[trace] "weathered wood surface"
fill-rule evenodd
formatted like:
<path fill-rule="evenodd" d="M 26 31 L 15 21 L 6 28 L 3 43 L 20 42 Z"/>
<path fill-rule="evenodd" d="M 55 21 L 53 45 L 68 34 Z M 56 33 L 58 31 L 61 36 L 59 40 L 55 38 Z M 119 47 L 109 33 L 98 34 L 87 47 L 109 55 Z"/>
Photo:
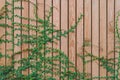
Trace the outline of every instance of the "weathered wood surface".
<path fill-rule="evenodd" d="M 37 14 L 39 14 L 39 17 L 43 19 L 44 19 L 48 11 L 53 4 L 53 14 L 51 18 L 51 22 L 52 22 L 56 25 L 56 29 L 59 29 L 68 30 L 72 24 L 74 24 L 77 19 L 80 15 L 80 14 L 84 14 L 84 16 L 82 20 L 79 24 L 75 31 L 75 33 L 71 33 L 65 38 L 62 37 L 60 41 L 57 42 L 57 44 L 49 44 L 49 46 L 56 48 L 58 48 L 64 51 L 66 55 L 68 55 L 69 58 L 75 65 L 80 72 L 84 72 L 93 73 L 88 77 L 97 76 L 101 76 L 110 75 L 109 73 L 99 65 L 99 61 L 93 62 L 88 63 L 90 64 L 84 65 L 81 59 L 76 55 L 78 54 L 85 55 L 86 53 L 86 51 L 97 56 L 103 56 L 107 58 L 116 56 L 115 55 L 113 51 L 113 53 L 109 55 L 110 52 L 115 50 L 114 49 L 115 45 L 114 44 L 114 30 L 115 16 L 120 9 L 120 0 L 29 0 L 32 2 L 36 4 L 37 2 L 38 6 L 38 9 Z M 21 5 L 26 8 L 25 9 L 21 11 L 16 11 L 13 13 L 21 15 L 24 17 L 34 17 L 33 10 L 34 10 L 32 6 L 27 2 L 20 2 L 14 5 Z M 12 44 L 10 43 L 5 44 L 0 45 L 0 50 L 4 55 L 5 53 L 11 55 L 12 52 L 7 51 L 8 48 L 9 50 L 12 46 Z M 31 46 L 23 44 L 21 47 L 14 46 L 14 52 L 23 50 Z M 20 55 L 17 55 L 13 58 L 17 60 L 18 60 L 21 58 L 27 57 L 29 53 L 28 52 L 24 52 Z M 8 65 L 11 60 L 4 59 L 0 59 L 0 65 Z M 26 20 L 22 20 L 15 18 L 14 20 L 18 22 L 27 23 L 25 24 L 31 23 L 37 25 L 35 22 L 30 22 Z M 11 29 L 6 28 L 6 29 L 0 27 L 0 36 L 2 36 L 5 32 L 5 30 L 9 32 L 11 32 Z M 26 33 L 24 34 L 36 34 L 37 36 L 37 33 L 30 31 L 28 33 L 26 32 L 16 32 L 18 31 L 14 32 L 14 36 L 16 34 Z M 1 9 L 5 2 L 5 0 L 0 0 L 0 9 Z M 92 45 L 90 45 L 83 48 L 83 43 L 87 42 Z M 28 70 L 23 72 L 24 74 L 28 74 L 30 71 Z M 3 38 L 9 39 L 13 38 L 8 36 Z M 5 23 L 5 20 L 1 20 L 0 23 Z M 21 64 L 15 64 L 17 68 L 17 66 L 21 66 Z M 51 53 L 49 56 L 56 55 L 53 53 Z M 56 77 L 59 79 L 57 80 L 61 79 L 55 75 L 51 75 Z M 85 58 L 85 60 L 88 60 L 92 58 L 90 58 Z M 11 24 L 9 21 L 6 21 L 6 23 Z M 23 27 L 21 26 L 14 26 L 17 27 Z M 16 42 L 16 39 L 14 39 L 14 42 Z M 8 0 L 10 1 L 12 0 Z M 1 15 L 1 11 L 0 13 Z"/>

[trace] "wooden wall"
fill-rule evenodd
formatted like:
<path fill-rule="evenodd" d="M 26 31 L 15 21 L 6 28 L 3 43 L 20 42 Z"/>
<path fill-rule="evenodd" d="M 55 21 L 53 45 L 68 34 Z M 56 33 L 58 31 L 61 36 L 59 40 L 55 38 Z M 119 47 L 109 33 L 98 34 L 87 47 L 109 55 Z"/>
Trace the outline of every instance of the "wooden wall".
<path fill-rule="evenodd" d="M 39 8 L 37 12 L 38 12 L 40 18 L 44 19 L 44 18 L 47 13 L 46 13 L 50 8 L 51 6 L 55 7 L 53 9 L 53 14 L 51 20 L 56 26 L 56 29 L 61 29 L 68 30 L 72 24 L 74 24 L 77 20 L 77 18 L 81 15 L 79 14 L 84 14 L 84 16 L 82 20 L 75 31 L 75 33 L 70 33 L 67 38 L 61 38 L 61 39 L 56 46 L 56 44 L 50 44 L 50 46 L 57 48 L 59 48 L 66 53 L 71 61 L 72 61 L 79 70 L 81 72 L 87 72 L 93 74 L 90 76 L 95 76 L 102 75 L 100 76 L 109 75 L 109 74 L 105 69 L 101 68 L 98 61 L 94 62 L 91 61 L 89 64 L 85 65 L 83 65 L 83 63 L 81 59 L 77 56 L 77 52 L 79 54 L 85 55 L 87 51 L 97 56 L 103 56 L 107 58 L 116 56 L 115 55 L 114 52 L 110 55 L 109 54 L 108 56 L 109 52 L 114 51 L 115 45 L 114 25 L 115 21 L 115 17 L 117 13 L 120 9 L 120 0 L 29 0 L 32 2 L 36 4 L 37 2 Z M 32 17 L 34 16 L 32 13 L 33 8 L 32 5 L 31 5 L 26 2 L 19 3 L 21 2 L 18 3 L 14 5 L 21 5 L 25 7 L 21 14 L 21 11 L 16 11 L 13 13 L 18 14 L 19 14 L 25 17 Z M 1 51 L 2 52 L 7 54 L 8 53 L 10 54 L 11 52 L 7 52 L 7 49 L 11 47 L 13 45 L 9 43 L 8 44 L 4 44 L 0 45 Z M 22 47 L 14 47 L 14 52 L 25 49 L 32 46 L 22 44 L 24 45 L 20 46 Z M 28 52 L 26 52 L 16 56 L 15 57 L 16 60 L 21 58 L 21 55 L 22 55 L 22 58 L 28 56 Z M 3 59 L 1 59 L 0 62 L 1 65 L 5 65 L 9 64 L 9 60 Z M 0 36 L 5 33 L 6 30 L 9 31 L 11 31 L 9 29 L 4 29 L 0 27 Z M 16 18 L 15 19 L 16 21 L 24 23 L 28 23 L 37 24 L 31 22 L 20 20 Z M 4 5 L 5 1 L 6 0 L 0 0 L 0 8 Z M 86 42 L 92 45 L 83 48 L 83 43 L 85 43 Z M 27 34 L 36 34 L 31 31 L 28 33 L 24 33 Z M 28 71 L 22 72 L 26 74 L 27 74 Z M 18 33 L 22 33 L 20 32 L 14 32 L 14 34 Z M 0 22 L 1 23 L 3 23 L 5 20 L 1 21 Z M 7 23 L 11 24 L 8 20 Z M 10 37 L 3 37 L 6 38 L 12 38 Z M 16 66 L 19 66 L 17 63 Z M 15 27 L 19 27 L 21 26 L 17 26 Z M 16 41 L 15 38 L 14 41 Z M 86 61 L 88 59 L 87 57 Z M 12 0 L 8 0 L 10 1 Z"/>

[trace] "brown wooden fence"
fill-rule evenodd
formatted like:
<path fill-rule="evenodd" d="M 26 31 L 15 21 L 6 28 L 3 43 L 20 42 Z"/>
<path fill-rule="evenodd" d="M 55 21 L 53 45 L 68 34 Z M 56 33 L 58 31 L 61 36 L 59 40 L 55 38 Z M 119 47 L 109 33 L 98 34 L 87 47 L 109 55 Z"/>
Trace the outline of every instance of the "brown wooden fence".
<path fill-rule="evenodd" d="M 111 57 L 115 57 L 114 51 L 112 55 L 108 55 L 109 52 L 114 50 L 115 48 L 115 40 L 114 29 L 115 17 L 117 13 L 120 9 L 120 0 L 30 0 L 31 2 L 36 3 L 37 3 L 39 8 L 38 11 L 37 11 L 40 17 L 40 18 L 44 19 L 47 10 L 48 11 L 52 5 L 53 7 L 54 5 L 53 11 L 53 15 L 51 19 L 56 26 L 57 29 L 61 29 L 68 30 L 71 25 L 74 24 L 78 17 L 79 17 L 81 13 L 85 15 L 84 16 L 82 20 L 79 24 L 75 32 L 76 33 L 70 33 L 68 37 L 66 38 L 61 38 L 61 39 L 56 46 L 56 44 L 50 45 L 51 46 L 59 48 L 63 51 L 68 55 L 70 59 L 82 73 L 83 70 L 85 72 L 92 73 L 92 76 L 95 76 L 102 75 L 100 76 L 109 75 L 105 69 L 101 68 L 98 62 L 92 62 L 88 64 L 85 66 L 83 66 L 82 60 L 79 58 L 78 58 L 76 53 L 83 54 L 85 54 L 85 51 L 88 51 L 93 54 L 100 57 L 100 56 Z M 33 9 L 31 5 L 26 2 L 23 2 L 22 4 L 25 8 L 22 12 L 20 11 L 15 11 L 15 13 L 20 14 L 25 17 L 33 17 L 32 11 Z M 10 43 L 6 44 L 0 45 L 1 50 L 3 53 L 7 53 L 6 51 L 9 47 L 13 46 Z M 28 48 L 28 45 L 24 45 L 24 44 L 20 47 L 16 47 L 15 46 L 14 51 L 19 51 Z M 0 59 L 0 64 L 9 64 L 9 60 L 4 59 Z M 91 44 L 89 47 L 82 47 L 84 42 L 87 42 Z M 0 8 L 4 5 L 5 1 L 6 0 L 0 0 Z M 2 28 L 0 28 L 0 36 L 5 33 L 5 30 Z M 28 53 L 22 53 L 22 59 L 23 58 L 28 56 Z M 21 57 L 20 55 L 17 55 L 15 59 L 20 59 Z M 16 21 L 20 22 L 21 20 L 15 18 Z M 27 19 L 26 22 L 24 19 L 23 23 L 28 23 Z M 21 3 L 17 3 L 14 5 L 21 5 Z M 14 34 L 18 33 L 22 33 L 20 32 L 14 32 Z M 30 34 L 36 34 L 31 32 L 30 32 Z M 27 73 L 27 71 L 23 72 L 26 73 Z M 9 29 L 6 30 L 10 31 Z M 4 22 L 4 21 L 5 20 L 1 21 Z M 6 22 L 9 23 L 9 22 L 10 21 Z M 16 66 L 18 66 L 17 63 Z M 86 70 L 83 69 L 86 68 Z M 35 24 L 37 23 L 32 23 Z M 9 38 L 11 37 L 6 37 Z"/>

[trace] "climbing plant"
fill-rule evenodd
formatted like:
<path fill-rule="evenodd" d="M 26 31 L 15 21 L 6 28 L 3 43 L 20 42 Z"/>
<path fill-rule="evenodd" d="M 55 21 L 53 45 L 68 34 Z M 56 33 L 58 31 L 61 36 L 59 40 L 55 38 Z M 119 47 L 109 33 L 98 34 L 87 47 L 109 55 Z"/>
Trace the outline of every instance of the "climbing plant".
<path fill-rule="evenodd" d="M 89 80 L 91 79 L 87 78 L 87 73 L 83 73 L 79 72 L 75 66 L 69 59 L 67 55 L 65 55 L 65 53 L 59 49 L 51 47 L 48 47 L 48 44 L 56 43 L 56 40 L 60 40 L 61 37 L 66 37 L 69 33 L 74 32 L 74 31 L 78 24 L 81 20 L 83 16 L 84 15 L 80 15 L 80 16 L 75 24 L 71 26 L 69 30 L 65 31 L 66 30 L 59 30 L 55 29 L 55 25 L 50 22 L 50 19 L 52 15 L 53 7 L 51 7 L 49 12 L 45 19 L 43 19 L 39 18 L 39 14 L 36 13 L 37 8 L 38 10 L 37 4 L 32 3 L 27 0 L 13 0 L 11 1 L 6 1 L 5 6 L 2 7 L 0 11 L 0 20 L 5 20 L 10 22 L 10 24 L 8 23 L 0 23 L 0 27 L 9 29 L 11 31 L 7 31 L 1 36 L 0 37 L 0 45 L 10 43 L 11 45 L 11 47 L 10 48 L 6 50 L 6 54 L 4 56 L 3 54 L 5 53 L 0 52 L 0 58 L 5 58 L 11 61 L 9 65 L 0 65 L 0 80 L 57 80 L 53 75 L 59 76 L 58 77 L 62 80 L 68 80 L 66 79 L 73 80 L 75 79 L 80 80 Z M 24 8 L 25 7 L 13 5 L 16 3 L 21 2 L 19 1 L 29 2 L 34 8 L 33 15 L 34 13 L 34 18 L 26 17 L 24 17 L 15 13 L 14 14 L 15 10 L 23 10 Z M 19 51 L 15 52 L 14 49 L 15 47 L 19 47 L 23 45 L 24 44 L 26 44 L 33 47 L 30 47 L 21 51 Z M 15 60 L 15 56 L 18 55 L 22 54 L 24 52 L 28 52 L 28 57 L 26 58 L 22 58 L 18 60 Z M 21 20 L 26 20 L 37 23 L 37 25 L 30 23 L 29 24 L 25 23 L 18 22 L 13 18 L 23 19 Z M 21 72 L 26 70 L 30 71 L 28 75 L 26 75 Z M 38 34 L 26 34 L 23 32 L 29 32 L 31 31 Z M 4 39 L 5 35 L 7 38 L 7 36 L 12 37 L 9 39 Z M 21 34 L 18 33 L 14 34 L 15 31 L 22 32 Z M 53 53 L 56 55 L 48 56 L 46 55 L 50 54 Z M 15 64 L 20 64 L 16 69 Z M 12 51 L 12 55 L 9 55 L 9 51 L 11 53 Z M 20 26 L 21 27 L 16 27 L 16 26 Z"/>
<path fill-rule="evenodd" d="M 6 30 L 5 34 L 1 35 L 0 38 L 0 46 L 4 44 L 11 44 L 10 48 L 6 50 L 6 53 L 0 52 L 0 59 L 5 58 L 6 60 L 10 60 L 10 63 L 5 65 L 0 65 L 0 80 L 56 80 L 58 79 L 52 75 L 54 75 L 58 77 L 62 80 L 94 80 L 99 79 L 116 80 L 120 80 L 120 44 L 119 46 L 120 38 L 120 31 L 118 23 L 119 23 L 119 19 L 120 13 L 116 16 L 115 27 L 115 33 L 114 31 L 116 43 L 115 44 L 115 51 L 110 51 L 115 53 L 115 55 L 118 55 L 113 58 L 100 57 L 93 55 L 89 52 L 85 51 L 86 55 L 79 55 L 81 54 L 77 55 L 83 60 L 84 66 L 90 62 L 93 61 L 99 61 L 100 63 L 100 67 L 102 67 L 111 75 L 103 76 L 92 76 L 92 78 L 89 77 L 90 73 L 79 72 L 75 66 L 69 59 L 67 55 L 61 50 L 57 48 L 49 47 L 49 44 L 54 44 L 58 43 L 55 41 L 59 41 L 61 37 L 67 37 L 68 34 L 74 32 L 77 26 L 81 20 L 83 16 L 82 13 L 75 24 L 71 26 L 69 30 L 61 30 L 55 29 L 55 26 L 50 20 L 53 11 L 53 7 L 52 6 L 48 12 L 48 16 L 47 14 L 44 20 L 39 17 L 40 15 L 36 12 L 38 9 L 38 5 L 33 3 L 28 0 L 13 0 L 11 1 L 6 1 L 5 5 L 0 9 L 0 28 L 3 29 L 9 29 L 9 31 Z M 24 10 L 24 6 L 18 6 L 13 4 L 17 3 L 22 1 L 23 2 L 28 2 L 32 5 L 33 5 L 34 10 L 32 11 L 34 15 L 34 17 L 24 17 L 18 14 L 14 13 L 17 10 Z M 24 44 L 31 46 L 27 48 L 19 51 L 15 52 L 14 48 L 16 47 L 20 47 Z M 16 55 L 20 55 L 23 53 L 28 53 L 28 57 L 17 60 L 15 58 Z M 17 18 L 21 20 L 26 20 L 31 23 L 29 23 L 29 24 L 16 21 L 15 18 Z M 87 43 L 83 43 L 83 47 L 89 46 L 92 44 Z M 3 20 L 9 21 L 11 23 L 6 23 L 4 22 L 2 23 Z M 25 71 L 28 70 L 28 74 L 23 74 L 23 71 Z M 30 31 L 37 34 L 27 34 L 25 33 L 30 33 Z M 19 32 L 23 32 L 21 33 L 15 33 L 16 31 Z M 3 37 L 11 37 L 8 39 Z M 19 66 L 15 67 L 17 66 L 14 64 L 19 64 Z M 56 54 L 51 56 L 49 54 Z M 36 24 L 31 24 L 33 23 L 38 23 Z M 111 54 L 113 53 L 110 53 L 107 55 Z M 20 27 L 15 27 L 18 26 Z M 88 58 L 87 60 L 85 59 Z"/>

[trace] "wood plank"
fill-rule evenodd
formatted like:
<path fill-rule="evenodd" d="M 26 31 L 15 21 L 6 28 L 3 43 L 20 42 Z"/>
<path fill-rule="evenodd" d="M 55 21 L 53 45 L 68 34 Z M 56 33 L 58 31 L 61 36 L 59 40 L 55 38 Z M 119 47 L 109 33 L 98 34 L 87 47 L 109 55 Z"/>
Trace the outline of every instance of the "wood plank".
<path fill-rule="evenodd" d="M 37 11 L 39 18 L 44 20 L 44 8 L 45 7 L 44 3 L 45 5 L 44 0 L 37 0 L 38 6 L 38 11 Z M 44 73 L 41 75 L 46 75 Z M 40 25 L 39 23 L 38 25 Z M 45 78 L 45 77 L 44 76 L 44 78 Z"/>
<path fill-rule="evenodd" d="M 38 11 L 37 11 L 39 18 L 44 20 L 44 10 L 45 4 L 44 6 L 45 3 L 43 2 L 47 0 L 37 0 L 38 6 Z M 41 75 L 45 75 L 44 73 Z M 42 78 L 44 79 L 45 77 L 45 76 Z M 38 25 L 40 25 L 39 23 Z"/>
<path fill-rule="evenodd" d="M 92 54 L 96 56 L 99 56 L 99 0 L 92 0 Z M 95 76 L 99 76 L 99 68 L 98 61 L 96 61 L 94 62 L 93 60 L 92 65 L 92 76 L 94 77 Z M 94 79 L 97 80 L 99 79 Z"/>
<path fill-rule="evenodd" d="M 101 47 L 100 53 L 100 57 L 103 57 L 101 56 L 106 57 L 106 35 L 107 37 L 106 32 L 106 23 L 107 25 L 106 20 L 106 1 L 105 0 L 101 0 L 100 3 L 100 49 Z M 106 76 L 106 70 L 102 67 L 100 67 L 100 76 Z"/>
<path fill-rule="evenodd" d="M 69 33 L 69 39 L 68 37 L 69 41 L 69 47 L 68 45 L 69 51 L 69 58 L 70 62 L 72 62 L 75 66 L 75 55 L 76 57 L 75 48 L 75 32 L 71 33 Z M 70 28 L 74 23 L 75 25 L 75 0 L 69 0 L 69 30 Z M 72 68 L 69 68 L 70 71 L 76 71 Z"/>
<path fill-rule="evenodd" d="M 0 37 L 4 40 L 5 40 L 5 36 L 2 35 L 5 35 L 5 28 L 0 27 Z M 5 43 L 1 43 L 3 44 L 0 44 L 0 53 L 3 55 L 5 55 Z M 5 0 L 4 1 L 0 0 L 1 4 L 0 2 L 0 11 L 2 9 L 5 4 Z M 0 65 L 5 65 L 5 58 L 4 57 L 0 59 Z M 3 20 L 0 20 L 0 24 L 5 24 L 5 19 L 1 19 Z M 0 16 L 4 16 L 5 14 L 3 9 L 3 12 L 0 12 L 1 14 Z M 2 14 L 2 13 L 3 13 L 4 14 Z M 2 38 L 2 36 L 3 36 L 3 37 Z"/>
<path fill-rule="evenodd" d="M 60 6 L 60 0 L 53 0 L 53 7 L 54 5 L 53 12 L 53 24 L 55 25 L 55 29 L 59 29 L 58 30 L 60 29 L 59 24 L 60 26 L 60 9 L 59 4 Z M 60 41 L 56 41 L 57 43 L 58 44 L 53 44 L 53 48 L 57 48 L 60 49 Z M 60 74 L 58 73 L 56 73 L 57 75 L 53 75 L 54 78 L 58 80 L 60 79 L 58 75 Z M 55 62 L 58 64 L 60 64 L 60 62 L 58 61 Z M 53 53 L 54 57 L 56 54 L 57 53 Z M 58 66 L 57 68 L 60 70 L 60 68 Z M 55 70 L 54 68 L 53 72 Z M 54 66 L 53 65 L 53 67 L 54 67 Z"/>
<path fill-rule="evenodd" d="M 107 22 L 108 26 L 108 35 L 107 33 L 108 39 L 108 43 L 107 41 L 108 45 L 108 60 L 110 58 L 114 58 L 114 0 L 108 0 L 108 24 Z M 111 76 L 115 73 L 112 74 L 108 73 L 108 76 Z M 114 62 L 113 60 L 112 62 Z M 113 67 L 114 69 L 114 66 Z"/>
<path fill-rule="evenodd" d="M 81 55 L 83 55 L 83 19 L 82 19 L 77 28 L 77 53 Z M 81 15 L 79 14 L 83 14 L 83 0 L 77 0 L 77 18 Z M 83 73 L 83 61 L 82 60 L 78 55 L 77 60 L 77 68 L 79 71 L 79 72 Z"/>
<path fill-rule="evenodd" d="M 30 2 L 30 7 L 29 5 L 30 9 L 29 14 L 31 19 L 36 19 L 35 16 L 35 10 L 36 10 L 34 5 L 32 4 L 36 4 L 36 0 L 29 0 Z M 29 30 L 29 35 L 36 35 L 36 31 L 32 30 Z M 34 21 L 30 21 L 30 25 L 35 25 L 36 27 L 36 22 Z M 30 49 L 36 46 L 35 44 L 34 46 L 30 44 L 29 47 Z M 30 60 L 30 62 L 35 62 L 36 64 L 36 60 Z M 29 70 L 29 73 L 31 73 L 31 70 Z M 31 53 L 32 52 L 28 53 L 31 54 Z M 36 65 L 35 63 L 34 65 Z"/>
<path fill-rule="evenodd" d="M 14 53 L 9 49 L 12 49 L 12 42 L 8 43 L 6 43 L 6 54 L 10 56 Z M 8 59 L 7 57 L 6 61 L 6 65 L 10 65 L 12 60 L 13 59 Z M 6 28 L 7 32 L 10 34 L 12 34 L 12 29 L 10 28 Z M 9 35 L 5 37 L 7 38 L 5 39 L 12 40 L 12 36 L 10 35 Z M 13 23 L 11 21 L 7 19 L 7 24 L 11 25 Z M 9 12 L 8 14 L 10 18 L 12 16 L 13 15 Z M 10 3 L 12 3 L 12 0 L 5 0 L 8 1 Z M 11 10 L 12 7 L 10 6 L 7 7 Z"/>
<path fill-rule="evenodd" d="M 67 26 L 68 28 L 68 21 L 67 20 L 68 14 L 67 10 L 68 12 L 68 6 L 67 8 L 68 2 L 68 0 L 61 0 L 61 30 L 68 30 Z M 66 38 L 62 37 L 61 38 L 61 49 L 68 57 L 68 46 L 67 48 L 68 44 L 68 35 Z M 65 78 L 65 79 L 69 79 L 67 78 L 69 77 Z M 61 64 L 61 66 L 62 66 L 62 65 Z M 62 70 L 61 69 L 61 71 L 62 71 Z"/>
<path fill-rule="evenodd" d="M 52 0 L 46 0 L 45 3 L 45 17 L 47 20 L 47 17 L 49 14 L 52 4 Z M 52 43 L 48 43 L 47 46 L 47 47 L 51 47 L 52 49 Z M 48 56 L 46 57 L 50 56 L 51 57 L 52 56 L 52 52 L 51 52 L 45 56 Z M 44 75 L 51 77 L 53 75 L 49 73 L 47 75 L 47 73 Z M 52 17 L 51 15 L 50 22 L 51 24 L 52 22 Z M 52 34 L 50 36 L 52 39 Z M 51 64 L 50 66 L 52 66 Z"/>
<path fill-rule="evenodd" d="M 28 12 L 29 14 L 28 7 L 28 2 L 26 2 L 22 1 L 22 6 L 24 9 L 22 11 L 22 17 L 24 17 L 28 18 Z M 26 52 L 22 52 L 21 56 L 22 54 L 22 58 L 27 58 L 29 54 L 28 55 L 28 51 L 24 51 Z M 22 51 L 28 49 L 28 44 L 22 44 Z M 22 24 L 26 24 L 27 25 L 28 24 L 28 20 L 26 20 L 22 19 Z M 28 75 L 28 71 L 29 72 L 27 68 L 26 70 L 22 72 L 24 75 Z M 23 31 L 20 33 L 28 35 L 28 32 Z M 26 29 L 26 28 L 22 26 L 22 29 Z"/>
<path fill-rule="evenodd" d="M 19 46 L 17 45 L 14 46 L 14 52 L 16 53 L 20 51 L 21 51 L 21 43 Z M 21 54 L 18 54 L 14 56 L 14 60 L 17 61 L 21 60 Z M 18 15 L 21 16 L 21 10 L 20 9 L 18 10 L 14 10 L 14 15 Z M 21 19 L 17 17 L 14 17 L 14 22 L 19 23 L 21 23 Z M 18 35 L 22 34 L 21 33 L 21 31 L 19 30 L 15 30 L 14 32 L 14 36 Z M 21 38 L 22 37 L 17 38 L 19 37 L 16 38 L 14 37 L 14 43 L 17 44 L 19 40 L 20 42 Z M 20 1 L 16 3 L 14 3 L 15 8 L 16 7 L 21 6 L 21 2 Z M 16 69 L 22 65 L 20 63 L 16 63 L 14 64 L 15 68 Z M 15 25 L 14 28 L 15 29 L 21 28 L 21 26 L 19 26 Z"/>
<path fill-rule="evenodd" d="M 85 0 L 84 3 L 84 44 L 88 43 L 91 44 L 91 34 L 92 36 L 91 31 L 91 0 Z M 91 62 L 87 63 L 84 67 L 85 67 L 84 70 L 85 73 L 89 73 L 90 75 L 87 77 L 91 77 Z M 89 53 L 91 53 L 91 46 L 85 46 L 84 49 L 84 53 L 83 54 L 85 55 Z M 87 58 L 84 59 L 86 60 L 91 60 L 91 57 L 87 57 Z"/>

